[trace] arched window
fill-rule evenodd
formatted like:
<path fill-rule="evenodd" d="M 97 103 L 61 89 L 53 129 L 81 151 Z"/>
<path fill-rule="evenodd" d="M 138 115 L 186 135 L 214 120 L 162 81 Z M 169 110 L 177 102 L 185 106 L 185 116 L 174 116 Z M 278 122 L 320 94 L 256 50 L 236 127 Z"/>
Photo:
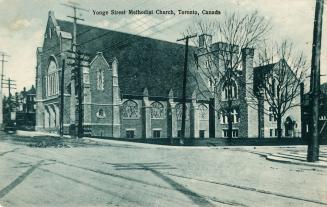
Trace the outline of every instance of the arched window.
<path fill-rule="evenodd" d="M 122 115 L 124 119 L 134 119 L 139 117 L 139 110 L 138 105 L 135 101 L 129 100 L 128 100 L 124 102 L 122 106 Z"/>
<path fill-rule="evenodd" d="M 151 118 L 154 119 L 162 119 L 165 117 L 164 113 L 165 115 L 164 111 L 165 112 L 163 104 L 162 104 L 159 102 L 153 102 L 151 105 Z"/>
<path fill-rule="evenodd" d="M 237 99 L 238 97 L 238 88 L 236 83 L 233 79 L 232 81 L 231 79 L 230 84 L 227 82 L 226 81 L 223 87 L 222 94 L 222 100 L 229 100 L 229 98 L 233 99 Z M 228 93 L 232 92 L 231 93 L 231 94 Z"/>
<path fill-rule="evenodd" d="M 208 107 L 206 105 L 202 104 L 200 104 L 199 107 L 198 106 L 200 120 L 208 120 L 209 118 Z"/>
<path fill-rule="evenodd" d="M 59 94 L 59 79 L 57 65 L 55 61 L 53 60 L 51 60 L 48 67 L 48 73 L 46 77 L 46 84 L 47 88 L 46 88 L 48 97 L 49 96 L 51 96 Z"/>
<path fill-rule="evenodd" d="M 104 73 L 103 69 L 99 69 L 97 72 L 97 89 L 100 90 L 104 90 Z"/>

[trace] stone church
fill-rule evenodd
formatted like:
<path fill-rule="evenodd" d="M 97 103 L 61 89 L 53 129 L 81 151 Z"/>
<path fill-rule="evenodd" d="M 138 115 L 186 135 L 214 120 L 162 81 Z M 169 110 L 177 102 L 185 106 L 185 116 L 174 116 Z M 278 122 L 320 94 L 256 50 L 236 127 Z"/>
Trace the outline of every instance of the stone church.
<path fill-rule="evenodd" d="M 86 25 L 78 24 L 76 39 L 79 50 L 87 54 L 88 59 L 82 62 L 82 83 L 83 129 L 85 136 L 111 137 L 122 138 L 164 138 L 179 137 L 181 133 L 182 111 L 182 92 L 184 53 L 185 45 L 95 27 Z M 59 132 L 61 100 L 61 81 L 63 84 L 63 121 L 64 133 L 68 134 L 71 126 L 77 123 L 78 116 L 76 96 L 72 95 L 77 89 L 72 81 L 71 53 L 67 52 L 71 50 L 73 39 L 73 23 L 68 21 L 56 19 L 54 13 L 50 11 L 44 35 L 43 47 L 37 48 L 36 85 L 36 129 L 42 131 Z M 227 137 L 227 123 L 226 116 L 220 112 L 225 103 L 226 92 L 222 86 L 219 93 L 213 93 L 210 80 L 206 79 L 199 68 L 199 64 L 206 64 L 201 58 L 204 54 L 201 50 L 201 44 L 208 39 L 203 35 L 199 35 L 199 47 L 189 46 L 189 56 L 186 95 L 186 123 L 185 136 L 196 138 Z M 233 137 L 258 137 L 259 131 L 263 129 L 266 137 L 273 137 L 271 130 L 275 128 L 273 123 L 266 123 L 259 128 L 258 106 L 254 107 L 255 100 L 246 92 L 253 90 L 253 61 L 254 49 L 248 48 L 242 48 L 243 63 L 234 84 L 232 92 L 234 109 L 232 113 L 233 117 Z M 226 49 L 226 43 L 210 43 L 211 47 L 218 51 Z M 296 121 L 300 127 L 300 117 L 295 116 Z M 64 70 L 64 77 L 62 81 L 62 70 Z M 302 129 L 294 129 L 296 133 Z M 196 53 L 198 60 L 194 59 Z M 300 114 L 299 110 L 294 114 Z M 250 83 L 241 85 L 245 82 Z"/>

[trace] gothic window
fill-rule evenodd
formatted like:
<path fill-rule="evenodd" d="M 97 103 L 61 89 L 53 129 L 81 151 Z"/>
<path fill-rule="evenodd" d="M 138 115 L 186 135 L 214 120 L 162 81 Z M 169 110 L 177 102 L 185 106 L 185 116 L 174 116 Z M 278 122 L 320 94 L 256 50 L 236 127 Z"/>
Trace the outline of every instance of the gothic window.
<path fill-rule="evenodd" d="M 233 80 L 229 83 L 231 84 L 226 83 L 224 84 L 222 92 L 222 99 L 224 100 L 228 100 L 229 98 L 233 99 L 237 99 L 238 97 L 238 88 L 235 81 Z"/>
<path fill-rule="evenodd" d="M 154 119 L 162 119 L 164 118 L 165 110 L 163 104 L 162 104 L 159 102 L 153 102 L 151 105 L 151 118 Z"/>
<path fill-rule="evenodd" d="M 99 118 L 105 118 L 106 116 L 106 115 L 103 109 L 100 108 L 97 113 L 96 116 Z"/>
<path fill-rule="evenodd" d="M 104 71 L 101 69 L 97 71 L 97 89 L 100 90 L 104 90 Z"/>
<path fill-rule="evenodd" d="M 46 87 L 47 96 L 51 96 L 56 95 L 59 93 L 59 78 L 58 73 L 57 66 L 55 62 L 56 61 L 51 60 L 48 67 L 48 73 L 46 77 L 46 81 L 47 89 Z"/>
<path fill-rule="evenodd" d="M 182 120 L 183 108 L 183 104 L 180 103 L 176 105 L 176 112 L 177 120 Z M 186 121 L 189 117 L 188 108 L 186 104 L 185 106 L 186 110 Z"/>
<path fill-rule="evenodd" d="M 208 107 L 203 104 L 200 104 L 199 107 L 198 106 L 200 120 L 208 120 L 209 116 L 208 111 Z"/>
<path fill-rule="evenodd" d="M 124 119 L 130 119 L 137 118 L 139 117 L 139 113 L 138 104 L 135 102 L 131 100 L 128 100 L 124 102 L 122 106 L 122 115 Z"/>

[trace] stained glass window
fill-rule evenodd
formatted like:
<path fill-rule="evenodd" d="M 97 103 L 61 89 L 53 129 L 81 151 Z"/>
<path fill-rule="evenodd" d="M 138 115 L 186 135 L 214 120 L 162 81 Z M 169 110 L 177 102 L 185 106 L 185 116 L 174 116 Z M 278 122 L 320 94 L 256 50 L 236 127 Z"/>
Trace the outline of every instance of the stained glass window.
<path fill-rule="evenodd" d="M 122 108 L 122 114 L 123 118 L 128 119 L 138 118 L 139 117 L 139 113 L 138 104 L 135 102 L 131 100 L 128 100 L 124 102 Z"/>
<path fill-rule="evenodd" d="M 151 105 L 151 118 L 156 119 L 163 119 L 164 117 L 165 112 L 163 104 L 162 104 L 158 102 L 153 102 Z"/>

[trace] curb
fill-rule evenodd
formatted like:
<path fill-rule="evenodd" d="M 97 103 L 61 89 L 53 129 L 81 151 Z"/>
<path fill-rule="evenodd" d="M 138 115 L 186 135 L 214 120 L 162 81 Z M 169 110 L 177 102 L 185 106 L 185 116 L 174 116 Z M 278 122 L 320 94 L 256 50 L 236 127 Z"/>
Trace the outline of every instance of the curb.
<path fill-rule="evenodd" d="M 317 161 L 319 162 L 310 162 L 294 160 L 290 158 L 283 158 L 273 154 L 268 154 L 270 155 L 266 155 L 266 160 L 282 163 L 287 164 L 291 164 L 305 166 L 314 167 L 327 168 L 327 162 Z"/>

